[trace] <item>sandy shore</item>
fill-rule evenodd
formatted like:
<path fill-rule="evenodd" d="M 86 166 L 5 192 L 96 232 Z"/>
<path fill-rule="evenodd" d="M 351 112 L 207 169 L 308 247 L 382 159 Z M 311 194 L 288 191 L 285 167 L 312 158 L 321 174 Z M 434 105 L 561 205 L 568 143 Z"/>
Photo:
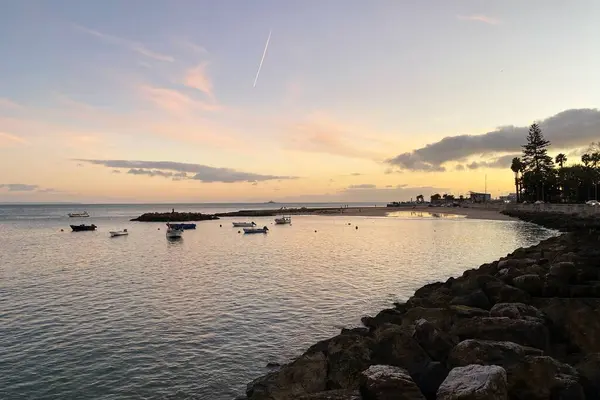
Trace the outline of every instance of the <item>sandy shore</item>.
<path fill-rule="evenodd" d="M 515 220 L 517 219 L 502 214 L 497 210 L 474 208 L 438 208 L 418 206 L 416 207 L 352 207 L 342 209 L 340 213 L 336 208 L 325 211 L 313 212 L 308 212 L 305 214 L 337 215 L 350 216 L 387 216 L 391 213 L 409 213 L 413 212 L 420 213 L 426 213 L 442 215 L 457 215 L 472 219 L 499 220 Z"/>

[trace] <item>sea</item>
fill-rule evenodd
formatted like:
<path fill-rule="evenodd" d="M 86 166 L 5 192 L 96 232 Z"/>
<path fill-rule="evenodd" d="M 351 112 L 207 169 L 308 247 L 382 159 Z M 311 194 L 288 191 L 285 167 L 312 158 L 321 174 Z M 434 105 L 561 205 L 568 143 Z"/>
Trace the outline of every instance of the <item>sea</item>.
<path fill-rule="evenodd" d="M 246 383 L 270 371 L 266 364 L 288 362 L 317 341 L 339 334 L 341 328 L 359 326 L 362 315 L 373 315 L 397 301 L 405 301 L 423 284 L 462 275 L 463 271 L 497 259 L 519 247 L 533 245 L 558 233 L 525 222 L 478 220 L 424 213 L 395 213 L 393 217 L 293 216 L 291 226 L 273 225 L 273 218 L 251 218 L 260 226 L 269 226 L 269 234 L 245 235 L 231 225 L 232 218 L 198 222 L 197 229 L 186 231 L 180 241 L 166 240 L 164 223 L 129 222 L 144 212 L 189 211 L 209 213 L 262 208 L 340 206 L 328 204 L 254 204 L 0 205 L 0 399 L 232 399 L 245 393 Z M 71 232 L 69 224 L 93 223 L 99 227 L 95 232 Z M 129 236 L 111 238 L 108 231 L 128 228 Z M 88 211 L 90 218 L 68 218 L 67 213 Z M 349 206 L 384 206 L 370 203 Z"/>

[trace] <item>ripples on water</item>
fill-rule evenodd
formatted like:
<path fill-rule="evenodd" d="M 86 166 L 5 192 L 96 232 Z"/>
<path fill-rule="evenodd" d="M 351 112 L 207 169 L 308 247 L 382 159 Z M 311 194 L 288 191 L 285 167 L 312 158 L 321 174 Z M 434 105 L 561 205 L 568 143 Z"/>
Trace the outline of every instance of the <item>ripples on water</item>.
<path fill-rule="evenodd" d="M 85 222 L 99 225 L 99 232 L 69 233 L 67 217 L 6 219 L 0 223 L 0 398 L 70 399 L 171 398 L 228 399 L 243 393 L 246 383 L 264 372 L 267 361 L 284 362 L 318 340 L 337 334 L 342 326 L 357 326 L 362 315 L 373 314 L 397 300 L 406 300 L 421 284 L 450 277 L 550 236 L 552 232 L 521 222 L 485 221 L 463 219 L 296 216 L 292 226 L 272 226 L 269 235 L 239 235 L 228 219 L 198 223 L 198 230 L 185 232 L 183 241 L 171 243 L 165 239 L 163 224 L 130 223 L 123 217 L 86 218 Z M 129 237 L 109 238 L 108 230 L 130 228 Z M 271 218 L 255 218 L 258 225 L 271 225 Z"/>

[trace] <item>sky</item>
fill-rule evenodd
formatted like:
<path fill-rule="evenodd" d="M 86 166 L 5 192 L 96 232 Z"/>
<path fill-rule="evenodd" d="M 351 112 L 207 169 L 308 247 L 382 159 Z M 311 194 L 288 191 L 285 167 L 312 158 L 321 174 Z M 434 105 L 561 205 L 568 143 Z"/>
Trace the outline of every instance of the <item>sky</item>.
<path fill-rule="evenodd" d="M 564 151 L 574 163 L 590 142 L 600 140 L 600 53 L 596 42 L 600 35 L 600 3 L 596 0 L 561 1 L 551 0 L 405 0 L 297 0 L 211 1 L 107 0 L 100 2 L 72 0 L 3 2 L 0 19 L 0 202 L 99 202 L 366 201 L 399 201 L 436 193 L 465 194 L 486 189 L 494 196 L 508 193 L 514 188 L 510 160 L 519 153 L 529 124 L 539 122 L 546 137 L 552 140 L 551 155 Z"/>

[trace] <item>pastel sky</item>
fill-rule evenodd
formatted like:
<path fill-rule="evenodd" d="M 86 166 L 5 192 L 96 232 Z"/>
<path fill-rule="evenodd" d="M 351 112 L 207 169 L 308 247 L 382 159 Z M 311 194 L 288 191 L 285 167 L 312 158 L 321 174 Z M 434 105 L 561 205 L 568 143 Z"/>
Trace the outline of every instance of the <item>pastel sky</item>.
<path fill-rule="evenodd" d="M 440 192 L 465 194 L 470 190 L 483 191 L 486 174 L 488 191 L 495 196 L 511 192 L 513 176 L 508 166 L 524 141 L 526 126 L 537 120 L 553 143 L 552 154 L 565 151 L 573 163 L 589 142 L 600 140 L 600 1 L 512 0 L 498 1 L 452 0 L 315 0 L 191 1 L 126 0 L 3 1 L 0 25 L 0 201 L 171 202 L 256 201 L 393 201 Z M 254 82 L 270 30 L 272 34 L 256 86 Z"/>

